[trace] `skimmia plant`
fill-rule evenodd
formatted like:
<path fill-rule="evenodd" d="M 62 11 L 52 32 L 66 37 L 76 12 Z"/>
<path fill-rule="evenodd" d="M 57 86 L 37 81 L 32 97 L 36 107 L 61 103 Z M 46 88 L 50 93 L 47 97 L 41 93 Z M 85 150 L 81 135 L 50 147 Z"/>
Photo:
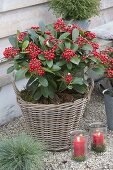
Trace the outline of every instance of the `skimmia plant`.
<path fill-rule="evenodd" d="M 27 92 L 28 90 L 31 96 L 32 96 L 34 100 L 39 100 L 41 97 L 53 99 L 58 92 L 62 92 L 66 90 L 70 91 L 73 90 L 79 93 L 85 94 L 88 89 L 88 84 L 87 79 L 85 75 L 88 69 L 92 69 L 98 73 L 103 74 L 106 68 L 104 65 L 105 55 L 99 51 L 99 45 L 96 41 L 96 36 L 94 33 L 87 31 L 85 32 L 79 28 L 75 25 L 71 24 L 65 24 L 61 17 L 56 22 L 56 23 L 45 25 L 43 23 L 39 23 L 39 26 L 34 26 L 30 29 L 25 32 L 21 32 L 17 31 L 17 35 L 9 37 L 9 41 L 11 42 L 12 46 L 5 49 L 4 54 L 5 58 L 13 60 L 12 66 L 7 69 L 8 73 L 12 72 L 13 70 L 17 70 L 16 75 L 17 78 L 24 75 L 28 78 L 28 82 L 26 86 Z"/>

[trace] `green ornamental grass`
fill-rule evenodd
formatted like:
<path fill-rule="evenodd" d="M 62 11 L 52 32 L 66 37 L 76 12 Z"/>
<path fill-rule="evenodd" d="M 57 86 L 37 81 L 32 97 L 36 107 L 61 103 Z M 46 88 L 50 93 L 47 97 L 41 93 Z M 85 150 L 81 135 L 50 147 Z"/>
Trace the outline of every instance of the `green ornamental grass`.
<path fill-rule="evenodd" d="M 26 135 L 27 134 L 21 134 L 15 137 L 9 138 L 2 138 L 4 139 L 0 141 L 0 170 L 39 170 L 44 169 L 43 165 L 43 158 L 44 154 L 43 147 L 40 143 L 36 141 L 32 138 L 31 137 Z"/>
<path fill-rule="evenodd" d="M 68 20 L 70 19 L 81 20 L 85 20 L 91 18 L 93 16 L 98 15 L 99 12 L 100 0 L 50 0 L 49 2 L 51 10 L 52 8 L 56 16 L 61 16 L 66 19 Z"/>

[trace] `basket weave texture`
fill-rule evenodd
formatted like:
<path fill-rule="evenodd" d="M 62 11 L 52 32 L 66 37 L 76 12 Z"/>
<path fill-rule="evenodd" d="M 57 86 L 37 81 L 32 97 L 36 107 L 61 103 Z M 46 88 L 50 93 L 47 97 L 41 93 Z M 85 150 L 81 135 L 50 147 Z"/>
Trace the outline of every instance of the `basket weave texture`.
<path fill-rule="evenodd" d="M 39 140 L 43 141 L 47 149 L 47 150 L 54 151 L 59 151 L 69 149 L 70 141 L 70 132 L 75 129 L 77 128 L 78 130 L 79 126 L 79 123 L 83 116 L 84 111 L 87 103 L 90 98 L 93 87 L 92 85 L 87 95 L 83 98 L 79 99 L 74 102 L 70 102 L 56 105 L 54 104 L 44 105 L 46 104 L 35 104 L 29 103 L 25 101 L 20 97 L 18 89 L 17 89 L 15 84 L 13 81 L 13 86 L 17 96 L 17 101 L 21 108 L 24 117 L 26 122 L 27 131 L 34 137 L 39 139 Z"/>

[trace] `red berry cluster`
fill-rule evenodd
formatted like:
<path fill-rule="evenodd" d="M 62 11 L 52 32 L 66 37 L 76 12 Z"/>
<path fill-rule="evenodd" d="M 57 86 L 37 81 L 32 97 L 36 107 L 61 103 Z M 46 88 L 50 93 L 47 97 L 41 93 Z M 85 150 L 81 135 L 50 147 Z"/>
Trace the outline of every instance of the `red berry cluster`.
<path fill-rule="evenodd" d="M 58 41 L 57 40 L 52 34 L 49 30 L 48 30 L 44 33 L 48 35 L 48 38 L 46 38 L 50 40 L 49 41 L 54 43 Z"/>
<path fill-rule="evenodd" d="M 49 39 L 45 39 L 44 41 L 44 45 L 47 46 L 51 45 L 49 43 Z"/>
<path fill-rule="evenodd" d="M 42 69 L 38 69 L 37 72 L 39 76 L 43 76 L 45 73 L 45 71 L 41 68 Z"/>
<path fill-rule="evenodd" d="M 72 50 L 68 48 L 65 48 L 65 49 L 62 55 L 66 60 L 66 61 L 70 61 L 71 58 L 75 56 L 76 56 L 75 52 Z"/>
<path fill-rule="evenodd" d="M 113 59 L 112 60 L 111 58 L 110 63 L 113 67 Z"/>
<path fill-rule="evenodd" d="M 70 84 L 70 83 L 72 80 L 72 75 L 69 73 L 68 73 L 65 78 L 66 82 L 66 84 Z"/>
<path fill-rule="evenodd" d="M 7 49 L 6 47 L 3 53 L 3 54 L 5 57 L 6 58 L 13 58 L 19 53 L 19 49 L 17 49 L 13 47 L 8 47 Z"/>
<path fill-rule="evenodd" d="M 74 29 L 76 29 L 74 28 L 79 29 L 79 27 L 77 25 L 71 24 L 69 25 L 65 28 L 65 31 L 70 33 L 71 35 L 73 30 Z"/>
<path fill-rule="evenodd" d="M 95 58 L 99 58 L 100 57 L 100 53 L 95 50 L 94 49 L 91 53 L 91 55 L 92 53 Z"/>
<path fill-rule="evenodd" d="M 53 60 L 55 57 L 55 55 L 53 51 L 51 50 L 47 51 L 44 51 L 44 57 L 48 60 Z"/>
<path fill-rule="evenodd" d="M 90 42 L 91 46 L 92 44 L 93 50 L 95 50 L 99 49 L 99 44 L 95 42 Z"/>
<path fill-rule="evenodd" d="M 111 47 L 106 47 L 105 52 L 108 53 L 113 53 L 113 48 Z"/>
<path fill-rule="evenodd" d="M 41 69 L 42 63 L 41 65 L 41 61 L 35 58 L 33 59 L 31 59 L 29 64 L 30 68 L 30 72 L 32 72 L 38 69 Z"/>
<path fill-rule="evenodd" d="M 85 61 L 86 61 L 87 57 L 88 56 L 82 56 L 82 60 Z"/>
<path fill-rule="evenodd" d="M 30 70 L 29 69 L 30 72 L 37 71 L 37 72 L 39 76 L 43 76 L 45 72 L 44 71 L 42 68 L 42 64 L 41 61 L 35 58 L 33 59 L 31 59 L 29 64 Z"/>
<path fill-rule="evenodd" d="M 109 78 L 113 78 L 113 70 L 109 68 L 108 70 L 107 68 L 107 77 Z"/>
<path fill-rule="evenodd" d="M 39 30 L 39 26 L 32 26 L 31 29 L 37 30 L 38 28 Z"/>
<path fill-rule="evenodd" d="M 88 31 L 83 34 L 90 40 L 94 39 L 95 37 L 96 39 L 96 34 L 89 31 Z"/>
<path fill-rule="evenodd" d="M 109 62 L 109 60 L 108 56 L 102 54 L 101 53 L 99 57 L 103 65 L 104 64 L 105 64 Z"/>
<path fill-rule="evenodd" d="M 26 50 L 27 53 L 28 51 L 32 59 L 33 58 L 34 59 L 35 58 L 40 54 L 42 53 L 42 50 L 36 45 L 32 42 L 30 42 L 28 48 Z"/>
<path fill-rule="evenodd" d="M 48 30 L 44 32 L 46 33 L 44 34 L 50 35 L 51 35 L 51 34 L 50 30 Z"/>
<path fill-rule="evenodd" d="M 24 37 L 28 34 L 25 32 L 21 32 L 18 36 L 18 41 L 23 41 Z"/>
<path fill-rule="evenodd" d="M 77 42 L 77 43 L 79 46 L 80 47 L 81 47 L 86 44 L 90 42 L 86 39 L 82 37 L 78 37 Z"/>
<path fill-rule="evenodd" d="M 65 31 L 65 28 L 66 26 L 62 18 L 59 18 L 55 24 L 54 23 L 54 28 L 57 32 L 64 31 Z"/>

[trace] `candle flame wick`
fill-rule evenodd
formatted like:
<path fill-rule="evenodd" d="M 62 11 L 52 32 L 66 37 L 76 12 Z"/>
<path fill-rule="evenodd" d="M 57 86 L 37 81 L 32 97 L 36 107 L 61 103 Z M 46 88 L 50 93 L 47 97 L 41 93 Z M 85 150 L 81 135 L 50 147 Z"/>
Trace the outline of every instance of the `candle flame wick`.
<path fill-rule="evenodd" d="M 78 135 L 77 140 L 79 143 L 80 141 L 80 137 Z"/>
<path fill-rule="evenodd" d="M 82 134 L 79 135 L 80 137 L 84 135 Z"/>
<path fill-rule="evenodd" d="M 100 136 L 100 132 L 98 132 L 98 136 Z"/>
<path fill-rule="evenodd" d="M 96 132 L 99 132 L 99 129 L 96 129 Z"/>

